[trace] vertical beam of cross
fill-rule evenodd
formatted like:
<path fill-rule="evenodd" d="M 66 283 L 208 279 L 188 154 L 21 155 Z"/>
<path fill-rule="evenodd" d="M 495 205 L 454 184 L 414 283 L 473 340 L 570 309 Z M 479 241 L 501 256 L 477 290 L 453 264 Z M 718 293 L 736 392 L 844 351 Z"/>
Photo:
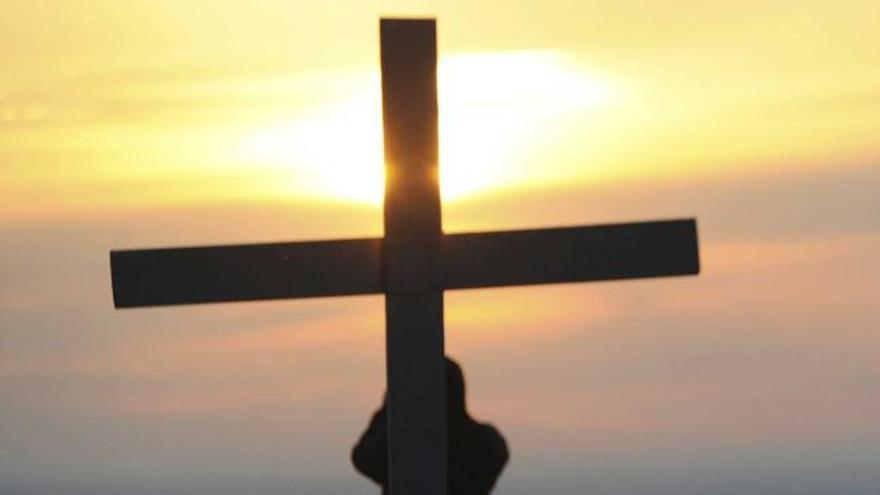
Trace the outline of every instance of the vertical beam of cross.
<path fill-rule="evenodd" d="M 436 79 L 436 30 L 434 20 L 407 20 L 383 19 L 380 23 L 384 142 L 386 169 L 386 186 L 384 214 L 383 268 L 385 272 L 388 403 L 389 487 L 392 494 L 446 495 L 447 480 L 445 379 L 443 321 L 443 295 L 440 270 L 441 212 L 438 179 L 438 114 Z"/>

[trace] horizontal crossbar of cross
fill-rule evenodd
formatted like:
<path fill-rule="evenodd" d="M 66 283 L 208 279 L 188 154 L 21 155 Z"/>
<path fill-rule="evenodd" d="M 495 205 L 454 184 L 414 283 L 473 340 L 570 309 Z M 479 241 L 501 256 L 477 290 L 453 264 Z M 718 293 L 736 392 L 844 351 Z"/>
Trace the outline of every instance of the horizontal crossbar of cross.
<path fill-rule="evenodd" d="M 384 240 L 380 238 L 248 245 L 114 251 L 111 256 L 114 301 L 117 307 L 131 307 L 385 293 L 621 279 L 694 274 L 700 272 L 695 220 L 673 220 L 596 226 L 444 235 L 440 237 L 440 266 L 419 265 L 418 259 L 408 265 L 420 267 L 405 274 L 383 273 L 382 257 Z"/>

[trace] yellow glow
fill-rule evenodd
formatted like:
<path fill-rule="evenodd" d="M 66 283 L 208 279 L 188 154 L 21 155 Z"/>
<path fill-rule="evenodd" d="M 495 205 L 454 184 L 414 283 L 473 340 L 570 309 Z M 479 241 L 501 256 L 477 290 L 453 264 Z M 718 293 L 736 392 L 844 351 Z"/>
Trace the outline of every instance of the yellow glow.
<path fill-rule="evenodd" d="M 269 2 L 258 10 L 245 5 L 213 10 L 170 0 L 93 2 L 87 16 L 66 0 L 46 9 L 42 2 L 9 2 L 9 15 L 0 15 L 4 66 L 13 67 L 0 83 L 0 163 L 0 220 L 91 215 L 175 205 L 310 202 L 357 202 L 354 206 L 379 205 L 383 183 L 376 25 L 370 19 L 398 8 L 354 1 L 362 11 L 344 16 L 321 2 L 299 6 L 291 18 L 290 2 Z M 564 8 L 509 5 L 509 15 L 498 17 L 494 9 L 440 2 L 426 14 L 440 17 L 441 190 L 446 201 L 469 196 L 613 183 L 752 176 L 756 169 L 803 171 L 876 161 L 880 111 L 875 102 L 880 73 L 875 61 L 877 1 L 857 0 L 835 3 L 810 1 L 761 4 L 760 10 L 733 2 L 711 3 L 669 19 L 666 6 L 650 4 L 635 10 L 624 4 L 565 3 Z M 290 29 L 294 18 L 323 29 Z M 513 51 L 512 47 L 558 47 L 554 50 Z M 135 31 L 117 19 L 138 19 Z M 500 49 L 492 52 L 459 54 L 472 49 Z"/>
<path fill-rule="evenodd" d="M 444 199 L 451 200 L 492 188 L 498 188 L 535 177 L 523 158 L 534 152 L 569 116 L 589 110 L 594 110 L 613 103 L 617 89 L 604 77 L 586 72 L 572 60 L 557 52 L 539 51 L 472 54 L 451 58 L 441 63 L 439 70 L 441 167 L 441 193 Z"/>
<path fill-rule="evenodd" d="M 553 52 L 531 51 L 527 52 L 485 53 L 454 56 L 442 61 L 439 66 L 441 195 L 447 201 L 522 179 L 524 171 L 518 158 L 527 154 L 566 114 L 605 105 L 612 101 L 612 88 L 604 79 L 584 73 L 568 58 Z M 383 196 L 384 182 L 382 152 L 380 85 L 378 75 L 365 79 L 348 97 L 297 116 L 294 120 L 273 123 L 245 133 L 235 149 L 234 158 L 256 165 L 275 168 L 283 186 L 292 194 L 349 200 L 379 204 Z"/>
<path fill-rule="evenodd" d="M 374 91 L 362 91 L 342 101 L 315 109 L 293 121 L 275 123 L 245 135 L 234 152 L 244 161 L 274 168 L 280 180 L 285 182 L 279 186 L 294 194 L 379 203 L 383 195 L 384 183 L 382 156 L 381 114 L 378 98 L 373 93 L 379 90 L 377 83 Z"/>

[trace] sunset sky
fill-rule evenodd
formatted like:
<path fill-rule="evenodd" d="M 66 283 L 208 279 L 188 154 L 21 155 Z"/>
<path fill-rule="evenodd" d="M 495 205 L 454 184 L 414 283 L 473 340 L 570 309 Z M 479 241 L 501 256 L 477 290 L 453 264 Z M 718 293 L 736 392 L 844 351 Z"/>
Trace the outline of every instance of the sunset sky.
<path fill-rule="evenodd" d="M 103 495 L 373 494 L 378 490 L 352 470 L 347 453 L 380 401 L 384 386 L 384 325 L 382 296 L 115 311 L 112 306 L 108 253 L 110 249 L 380 236 L 383 175 L 378 26 L 379 16 L 438 17 L 442 222 L 446 232 L 531 228 L 697 216 L 703 271 L 699 277 L 446 292 L 446 351 L 464 366 L 473 416 L 498 426 L 513 454 L 495 493 L 513 495 L 880 494 L 880 20 L 877 1 L 539 1 L 4 0 L 0 7 L 0 494 Z"/>

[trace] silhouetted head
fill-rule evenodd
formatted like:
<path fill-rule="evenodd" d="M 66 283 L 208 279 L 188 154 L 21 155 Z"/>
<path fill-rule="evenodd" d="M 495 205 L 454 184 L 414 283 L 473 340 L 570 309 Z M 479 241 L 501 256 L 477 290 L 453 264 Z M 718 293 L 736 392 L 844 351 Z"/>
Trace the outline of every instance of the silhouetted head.
<path fill-rule="evenodd" d="M 468 418 L 465 400 L 465 386 L 463 373 L 461 367 L 454 361 L 445 357 L 447 401 L 447 412 L 448 422 L 459 421 Z"/>
<path fill-rule="evenodd" d="M 492 425 L 480 423 L 469 417 L 466 410 L 464 377 L 461 367 L 453 360 L 445 357 L 445 370 L 447 414 L 448 493 L 456 495 L 489 495 L 495 483 L 509 458 L 509 454 L 505 440 Z M 383 493 L 387 493 L 388 466 L 387 421 L 387 395 L 381 409 L 374 414 L 367 429 L 352 450 L 352 461 L 356 469 L 383 487 Z"/>

